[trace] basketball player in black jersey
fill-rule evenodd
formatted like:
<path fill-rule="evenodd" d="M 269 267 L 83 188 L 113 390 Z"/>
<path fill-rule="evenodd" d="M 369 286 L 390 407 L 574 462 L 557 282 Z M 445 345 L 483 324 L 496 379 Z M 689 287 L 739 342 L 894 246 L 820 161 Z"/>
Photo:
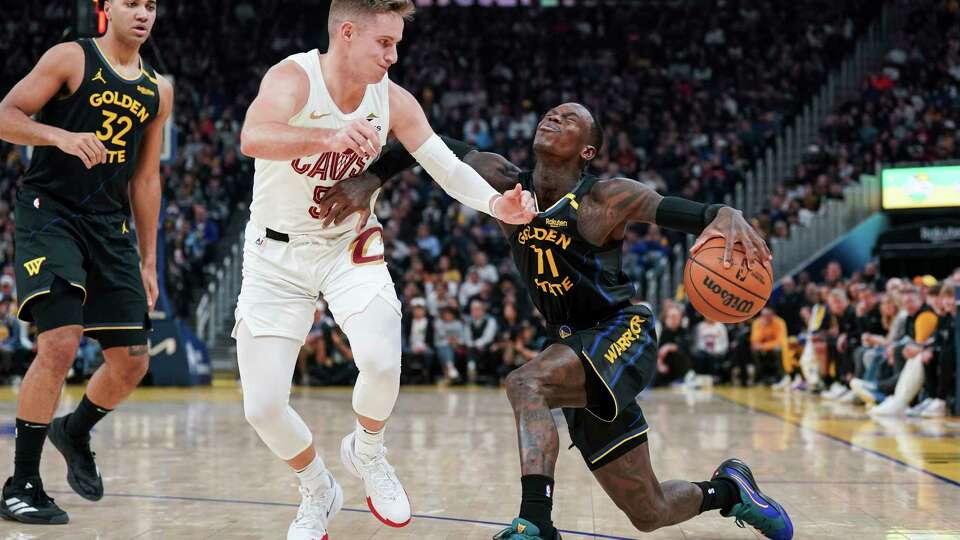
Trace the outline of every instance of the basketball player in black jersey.
<path fill-rule="evenodd" d="M 102 38 L 63 43 L 52 47 L 0 103 L 0 140 L 36 147 L 15 206 L 15 264 L 20 305 L 18 317 L 38 325 L 37 354 L 22 382 L 17 410 L 14 473 L 3 486 L 0 515 L 23 523 L 66 524 L 69 516 L 45 494 L 39 474 L 41 450 L 47 434 L 66 460 L 70 487 L 90 501 L 103 497 L 102 481 L 90 447 L 90 428 L 131 393 L 148 369 L 149 312 L 158 294 L 155 259 L 157 224 L 161 193 L 159 166 L 163 127 L 173 105 L 173 87 L 140 58 L 139 48 L 149 37 L 156 15 L 156 0 L 105 0 L 108 30 Z M 51 421 L 64 379 L 74 359 L 79 341 L 84 334 L 99 341 L 106 360 L 93 376 L 75 412 Z M 135 229 L 127 222 L 132 207 Z"/>
<path fill-rule="evenodd" d="M 776 501 L 760 492 L 749 468 L 741 460 L 729 459 L 718 467 L 709 481 L 694 483 L 676 480 L 659 483 L 652 469 L 646 435 L 649 428 L 636 398 L 655 374 L 657 345 L 653 315 L 646 307 L 630 304 L 637 290 L 621 270 L 621 248 L 626 224 L 641 221 L 700 235 L 691 250 L 695 252 L 709 237 L 725 237 L 728 265 L 734 244 L 741 243 L 752 261 L 771 258 L 767 246 L 737 210 L 719 205 L 707 206 L 676 197 L 663 197 L 639 182 L 621 178 L 601 180 L 583 173 L 587 163 L 596 156 L 603 144 L 602 129 L 584 106 L 570 102 L 550 110 L 539 123 L 534 141 L 537 162 L 533 172 L 523 172 L 497 154 L 470 153 L 461 143 L 454 149 L 496 189 L 505 190 L 519 183 L 536 196 L 539 215 L 526 226 L 501 225 L 511 247 L 512 255 L 532 299 L 548 323 L 554 342 L 532 361 L 511 373 L 506 380 L 507 392 L 517 420 L 522 474 L 521 515 L 495 539 L 523 540 L 560 538 L 551 520 L 554 469 L 559 449 L 559 438 L 550 408 L 563 408 L 572 439 L 603 488 L 640 531 L 650 531 L 687 520 L 705 511 L 719 509 L 723 515 L 754 526 L 770 539 L 792 539 L 793 527 L 788 515 Z M 330 190 L 320 211 L 331 220 L 340 220 L 353 211 L 366 212 L 363 203 L 381 182 L 369 175 Z M 396 146 L 389 146 L 371 171 L 386 179 L 413 162 Z"/>

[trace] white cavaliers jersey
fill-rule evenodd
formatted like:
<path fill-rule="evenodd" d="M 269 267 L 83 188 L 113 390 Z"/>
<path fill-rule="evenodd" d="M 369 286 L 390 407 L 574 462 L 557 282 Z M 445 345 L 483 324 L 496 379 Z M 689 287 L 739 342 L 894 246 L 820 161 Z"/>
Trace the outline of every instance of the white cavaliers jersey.
<path fill-rule="evenodd" d="M 328 189 L 338 182 L 361 175 L 378 156 L 366 158 L 349 150 L 345 153 L 327 152 L 286 161 L 256 159 L 251 214 L 252 221 L 256 224 L 282 233 L 299 234 L 317 234 L 328 237 L 338 236 L 353 230 L 359 217 L 355 214 L 340 224 L 324 228 L 318 212 L 318 203 Z M 316 128 L 339 129 L 358 119 L 366 119 L 379 133 L 381 147 L 386 144 L 389 127 L 389 79 L 386 74 L 381 81 L 367 86 L 360 107 L 348 114 L 344 114 L 330 96 L 323 78 L 318 50 L 291 55 L 286 59 L 296 62 L 309 77 L 309 97 L 303 109 L 287 123 L 292 126 Z M 370 198 L 371 211 L 379 190 Z M 375 217 L 371 217 L 371 224 L 375 223 Z"/>

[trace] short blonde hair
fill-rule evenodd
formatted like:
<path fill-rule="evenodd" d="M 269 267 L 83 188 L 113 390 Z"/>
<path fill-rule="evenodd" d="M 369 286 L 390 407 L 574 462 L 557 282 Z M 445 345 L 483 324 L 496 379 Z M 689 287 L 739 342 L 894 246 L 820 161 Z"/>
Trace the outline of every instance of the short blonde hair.
<path fill-rule="evenodd" d="M 328 19 L 328 28 L 331 36 L 335 33 L 337 28 L 345 21 L 352 20 L 365 16 L 386 13 L 396 13 L 406 20 L 411 20 L 416 9 L 413 0 L 332 0 L 330 7 Z"/>

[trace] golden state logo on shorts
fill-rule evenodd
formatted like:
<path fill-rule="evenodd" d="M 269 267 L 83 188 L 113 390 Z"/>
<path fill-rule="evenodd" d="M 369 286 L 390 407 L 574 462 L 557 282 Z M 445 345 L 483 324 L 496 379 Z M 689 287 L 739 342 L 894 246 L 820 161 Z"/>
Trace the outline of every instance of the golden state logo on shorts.
<path fill-rule="evenodd" d="M 572 335 L 572 329 L 568 326 L 564 325 L 559 328 L 558 333 L 561 339 L 564 339 Z"/>

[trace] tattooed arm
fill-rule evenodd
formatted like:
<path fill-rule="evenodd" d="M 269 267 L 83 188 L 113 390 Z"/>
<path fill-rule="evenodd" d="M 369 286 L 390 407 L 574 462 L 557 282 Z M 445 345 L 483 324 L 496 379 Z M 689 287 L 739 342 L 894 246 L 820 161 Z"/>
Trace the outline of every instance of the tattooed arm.
<path fill-rule="evenodd" d="M 624 178 L 616 178 L 597 182 L 586 198 L 580 209 L 581 220 L 579 220 L 581 232 L 585 239 L 597 245 L 602 245 L 610 241 L 622 239 L 624 232 L 624 228 L 630 222 L 655 223 L 657 209 L 663 197 L 651 188 L 637 181 Z"/>
<path fill-rule="evenodd" d="M 581 212 L 587 218 L 580 220 L 581 232 L 586 239 L 598 245 L 623 238 L 625 226 L 631 222 L 655 223 L 700 236 L 690 250 L 695 253 L 708 239 L 716 237 L 726 238 L 724 259 L 729 267 L 734 244 L 741 243 L 745 248 L 748 260 L 772 260 L 770 252 L 761 236 L 745 219 L 740 210 L 720 205 L 707 206 L 673 197 L 665 198 L 640 182 L 624 178 L 617 178 L 598 182 L 591 191 Z M 672 226 L 661 222 L 668 218 L 670 223 L 683 223 L 683 226 Z M 671 204 L 663 204 L 665 200 Z"/>

